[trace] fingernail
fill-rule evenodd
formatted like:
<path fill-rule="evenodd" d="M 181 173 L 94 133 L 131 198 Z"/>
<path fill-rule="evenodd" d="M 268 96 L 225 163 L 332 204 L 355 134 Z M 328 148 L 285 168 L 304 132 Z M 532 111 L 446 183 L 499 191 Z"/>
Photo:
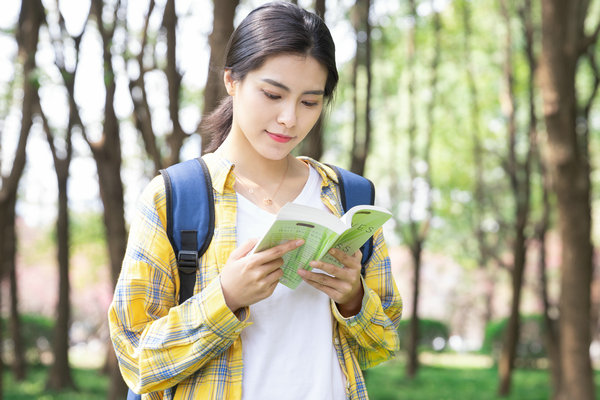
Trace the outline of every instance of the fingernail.
<path fill-rule="evenodd" d="M 309 265 L 314 268 L 317 267 L 317 263 L 316 261 L 312 261 L 308 263 L 310 264 Z"/>
<path fill-rule="evenodd" d="M 300 246 L 300 245 L 304 244 L 304 240 L 300 239 L 301 240 L 298 240 L 295 242 L 296 246 Z"/>

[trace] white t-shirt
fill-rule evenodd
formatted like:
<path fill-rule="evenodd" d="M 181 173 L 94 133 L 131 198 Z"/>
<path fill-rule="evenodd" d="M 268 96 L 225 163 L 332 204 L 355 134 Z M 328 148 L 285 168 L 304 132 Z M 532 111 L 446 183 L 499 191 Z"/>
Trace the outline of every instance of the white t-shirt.
<path fill-rule="evenodd" d="M 250 320 L 253 324 L 244 329 L 241 334 L 243 359 L 242 399 L 247 400 L 315 399 L 332 400 L 345 399 L 345 379 L 339 363 L 333 343 L 333 330 L 329 296 L 303 282 L 294 291 L 279 283 L 271 296 L 250 306 Z M 252 238 L 260 238 L 273 221 L 276 215 L 263 210 L 244 197 L 238 194 L 237 219 L 237 246 Z M 310 166 L 309 178 L 302 191 L 294 201 L 296 203 L 326 209 L 320 198 L 322 179 L 316 170 Z"/>

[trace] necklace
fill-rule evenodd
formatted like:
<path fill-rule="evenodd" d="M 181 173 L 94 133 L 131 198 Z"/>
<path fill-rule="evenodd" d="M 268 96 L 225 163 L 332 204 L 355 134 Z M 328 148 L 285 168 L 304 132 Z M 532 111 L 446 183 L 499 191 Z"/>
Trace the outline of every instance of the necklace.
<path fill-rule="evenodd" d="M 263 204 L 268 207 L 273 206 L 273 200 L 276 196 L 281 188 L 287 174 L 289 166 L 289 157 L 287 160 L 285 169 L 280 181 L 272 195 L 270 197 L 268 194 L 260 185 L 254 184 L 254 186 L 259 188 L 265 195 L 263 199 Z M 239 174 L 235 174 L 236 178 L 236 181 L 243 185 L 250 194 L 254 195 L 254 188 L 248 184 L 249 180 Z"/>

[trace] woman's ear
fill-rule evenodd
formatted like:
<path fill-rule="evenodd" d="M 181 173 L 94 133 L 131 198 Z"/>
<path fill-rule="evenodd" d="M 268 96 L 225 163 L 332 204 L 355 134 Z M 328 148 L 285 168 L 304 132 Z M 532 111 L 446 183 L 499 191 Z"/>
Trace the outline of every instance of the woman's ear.
<path fill-rule="evenodd" d="M 227 93 L 231 96 L 235 96 L 236 82 L 232 75 L 232 73 L 230 69 L 226 69 L 224 72 L 223 78 Z"/>

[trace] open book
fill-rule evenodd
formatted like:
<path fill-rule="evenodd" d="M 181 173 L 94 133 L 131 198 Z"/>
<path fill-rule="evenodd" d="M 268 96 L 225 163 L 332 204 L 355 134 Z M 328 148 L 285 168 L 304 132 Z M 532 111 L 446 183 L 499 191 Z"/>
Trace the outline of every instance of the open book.
<path fill-rule="evenodd" d="M 303 239 L 306 244 L 284 255 L 283 277 L 279 281 L 293 290 L 301 283 L 302 279 L 296 272 L 299 268 L 310 270 L 309 262 L 316 260 L 342 266 L 335 258 L 328 254 L 329 249 L 336 247 L 348 254 L 353 254 L 392 216 L 389 211 L 381 207 L 366 205 L 353 207 L 340 218 L 322 209 L 287 202 L 280 210 L 274 222 L 255 247 L 254 252 L 262 251 L 289 240 Z"/>

